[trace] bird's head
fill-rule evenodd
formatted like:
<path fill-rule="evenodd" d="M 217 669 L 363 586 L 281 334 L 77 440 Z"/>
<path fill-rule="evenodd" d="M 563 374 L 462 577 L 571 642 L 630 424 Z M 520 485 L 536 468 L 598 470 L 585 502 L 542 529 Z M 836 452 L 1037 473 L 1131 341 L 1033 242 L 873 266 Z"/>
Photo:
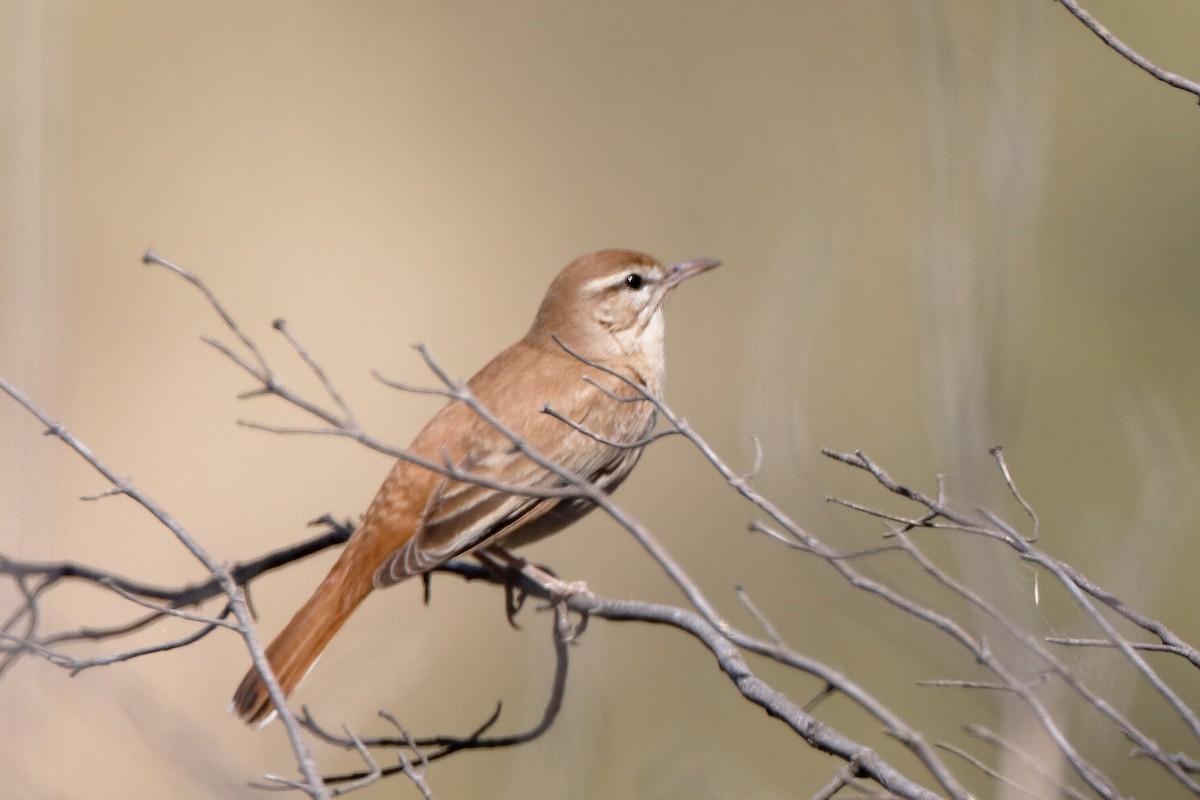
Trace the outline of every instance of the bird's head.
<path fill-rule="evenodd" d="M 613 249 L 599 251 L 579 257 L 564 268 L 552 282 L 542 302 L 530 334 L 540 339 L 554 335 L 579 354 L 594 360 L 605 361 L 643 354 L 661 358 L 663 332 L 662 307 L 669 292 L 688 278 L 717 266 L 720 262 L 714 259 L 699 259 L 666 266 L 647 254 L 629 250 Z"/>

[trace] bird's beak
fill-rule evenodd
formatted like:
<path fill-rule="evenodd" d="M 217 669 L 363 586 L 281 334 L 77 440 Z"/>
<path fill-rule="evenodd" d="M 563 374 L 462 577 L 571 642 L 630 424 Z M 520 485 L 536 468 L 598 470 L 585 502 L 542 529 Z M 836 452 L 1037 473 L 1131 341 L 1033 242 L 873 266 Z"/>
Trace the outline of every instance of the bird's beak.
<path fill-rule="evenodd" d="M 691 277 L 714 268 L 721 264 L 721 260 L 708 258 L 709 259 L 696 259 L 671 265 L 665 281 L 666 287 L 669 290 Z"/>

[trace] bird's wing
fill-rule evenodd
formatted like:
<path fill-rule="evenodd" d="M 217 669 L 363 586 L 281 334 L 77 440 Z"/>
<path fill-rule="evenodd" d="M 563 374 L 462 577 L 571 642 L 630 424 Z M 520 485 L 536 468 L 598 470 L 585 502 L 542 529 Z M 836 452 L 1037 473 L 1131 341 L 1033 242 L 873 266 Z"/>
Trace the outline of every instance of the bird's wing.
<path fill-rule="evenodd" d="M 465 405 L 455 404 L 446 408 L 447 421 L 432 421 L 430 440 L 446 442 L 445 430 L 456 427 L 458 447 L 440 447 L 440 455 L 462 473 L 480 478 L 481 482 L 442 477 L 430 494 L 415 533 L 384 561 L 375 578 L 376 586 L 386 586 L 492 543 L 512 533 L 529 529 L 536 521 L 539 537 L 570 523 L 591 506 L 569 498 L 523 496 L 519 489 L 540 490 L 569 486 L 569 482 L 525 456 L 511 440 Z M 540 413 L 541 400 L 531 413 L 517 414 L 514 420 L 500 420 L 538 453 L 572 473 L 596 482 L 601 488 L 617 484 L 632 467 L 640 451 L 610 446 L 575 430 L 547 414 Z M 556 386 L 557 412 L 586 426 L 613 417 L 606 407 L 619 402 L 579 377 L 570 387 Z M 647 422 L 602 426 L 594 432 L 619 442 L 640 438 L 653 420 L 652 411 L 646 410 Z M 414 443 L 414 451 L 421 447 L 423 436 Z"/>
<path fill-rule="evenodd" d="M 514 528 L 527 524 L 547 513 L 558 503 L 558 498 L 543 498 L 510 494 L 489 486 L 444 478 L 431 497 L 416 533 L 390 556 L 377 573 L 375 583 L 377 587 L 389 585 L 412 575 L 421 573 L 450 559 L 485 546 Z M 539 469 L 529 471 L 531 480 L 503 485 L 536 489 L 550 484 L 548 472 Z M 488 474 L 487 479 L 499 483 L 498 479 Z"/>

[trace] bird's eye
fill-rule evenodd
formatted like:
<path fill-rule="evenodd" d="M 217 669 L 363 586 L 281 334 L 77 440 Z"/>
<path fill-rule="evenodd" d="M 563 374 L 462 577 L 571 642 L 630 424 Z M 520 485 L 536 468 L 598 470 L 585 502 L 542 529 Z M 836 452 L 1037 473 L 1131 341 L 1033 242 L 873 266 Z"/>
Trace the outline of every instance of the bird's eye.
<path fill-rule="evenodd" d="M 635 291 L 641 289 L 644 284 L 644 278 L 639 274 L 635 272 L 627 275 L 624 280 L 624 285 L 628 288 Z"/>

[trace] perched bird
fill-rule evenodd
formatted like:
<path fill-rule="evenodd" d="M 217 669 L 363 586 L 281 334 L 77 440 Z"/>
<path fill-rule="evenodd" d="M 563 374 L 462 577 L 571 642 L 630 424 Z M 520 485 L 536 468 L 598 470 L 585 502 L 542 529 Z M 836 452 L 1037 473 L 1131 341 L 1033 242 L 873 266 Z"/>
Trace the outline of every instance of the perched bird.
<path fill-rule="evenodd" d="M 720 264 L 705 258 L 668 266 L 643 253 L 614 249 L 583 255 L 564 268 L 550 284 L 528 333 L 485 365 L 468 383 L 469 390 L 484 408 L 531 449 L 607 493 L 615 489 L 631 471 L 655 422 L 655 409 L 619 378 L 584 362 L 602 365 L 660 395 L 664 382 L 663 304 L 671 290 L 690 277 Z M 294 689 L 347 618 L 373 589 L 385 587 L 429 570 L 457 556 L 525 544 L 564 528 L 595 507 L 583 498 L 522 496 L 442 474 L 402 458 L 394 465 L 328 576 L 265 651 L 285 695 Z M 545 489 L 569 484 L 521 453 L 512 440 L 461 400 L 453 400 L 436 413 L 411 444 L 408 452 L 500 486 Z M 258 672 L 251 668 L 234 694 L 233 709 L 248 723 L 261 722 L 273 709 Z M 542 410 L 548 406 L 585 430 L 578 430 Z"/>

